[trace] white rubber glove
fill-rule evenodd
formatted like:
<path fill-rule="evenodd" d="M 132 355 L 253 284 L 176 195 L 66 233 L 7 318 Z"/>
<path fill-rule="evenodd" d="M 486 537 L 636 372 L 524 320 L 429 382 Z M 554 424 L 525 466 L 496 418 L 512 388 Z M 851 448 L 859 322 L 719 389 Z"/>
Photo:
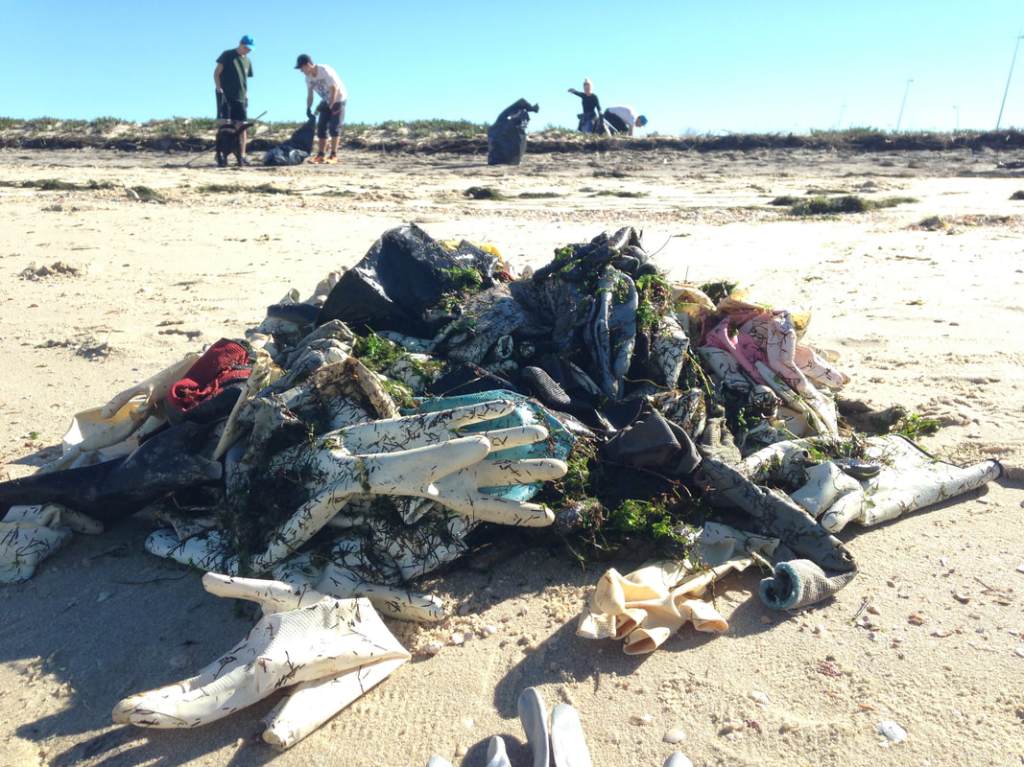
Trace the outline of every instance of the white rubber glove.
<path fill-rule="evenodd" d="M 566 463 L 555 459 L 530 459 L 488 462 L 476 467 L 490 452 L 540 441 L 548 437 L 545 429 L 536 426 L 518 427 L 458 437 L 460 427 L 508 415 L 514 408 L 513 402 L 493 401 L 432 413 L 371 422 L 333 431 L 320 438 L 311 456 L 306 445 L 277 455 L 269 470 L 276 465 L 286 466 L 300 455 L 311 462 L 311 473 L 322 478 L 309 499 L 284 523 L 268 536 L 269 546 L 249 563 L 254 572 L 262 573 L 295 552 L 326 525 L 354 494 L 414 496 L 433 500 L 468 518 L 505 524 L 545 527 L 553 522 L 553 513 L 543 506 L 498 498 L 483 492 L 482 488 L 554 479 L 566 474 Z M 224 558 L 223 537 L 215 533 L 179 542 L 162 530 L 147 539 L 147 551 L 195 566 L 237 575 L 241 564 L 237 557 Z"/>
<path fill-rule="evenodd" d="M 875 525 L 969 492 L 1000 476 L 1003 467 L 996 461 L 988 460 L 966 467 L 961 467 L 934 459 L 908 440 L 898 435 L 868 438 L 864 459 L 882 465 L 878 476 L 860 482 L 861 492 L 842 496 L 824 513 L 820 520 L 823 527 L 833 533 L 840 531 L 852 521 L 864 526 Z"/>
<path fill-rule="evenodd" d="M 354 541 L 339 541 L 326 557 L 303 554 L 297 555 L 278 565 L 273 571 L 274 577 L 298 589 L 307 588 L 338 598 L 366 597 L 381 614 L 394 619 L 417 622 L 440 622 L 446 615 L 442 601 L 438 597 L 395 587 L 368 582 L 347 564 L 351 558 L 362 559 Z"/>
<path fill-rule="evenodd" d="M 0 583 L 14 583 L 24 581 L 32 577 L 39 563 L 71 540 L 73 533 L 98 534 L 103 531 L 103 524 L 81 513 L 69 509 L 59 504 L 51 503 L 42 505 L 17 505 L 10 508 L 0 524 Z"/>
<path fill-rule="evenodd" d="M 204 588 L 215 595 L 255 601 L 265 613 L 243 641 L 193 677 L 165 687 L 130 696 L 117 704 L 113 711 L 114 722 L 154 728 L 190 728 L 216 721 L 267 697 L 281 687 L 299 684 L 294 693 L 270 714 L 265 740 L 280 747 L 289 747 L 357 698 L 366 688 L 380 681 L 410 657 L 386 628 L 368 601 L 360 599 L 339 600 L 313 591 L 296 590 L 281 582 L 233 578 L 208 572 L 203 578 Z"/>

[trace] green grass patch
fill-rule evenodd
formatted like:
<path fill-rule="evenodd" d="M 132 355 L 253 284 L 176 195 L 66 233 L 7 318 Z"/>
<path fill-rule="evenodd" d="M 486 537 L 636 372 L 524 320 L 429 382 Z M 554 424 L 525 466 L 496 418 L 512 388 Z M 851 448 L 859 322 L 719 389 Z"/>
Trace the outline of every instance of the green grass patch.
<path fill-rule="evenodd" d="M 607 196 L 623 198 L 640 198 L 648 196 L 646 192 L 623 190 L 600 190 L 591 195 L 596 197 Z"/>
<path fill-rule="evenodd" d="M 43 191 L 57 191 L 72 192 L 111 189 L 116 186 L 111 182 L 99 182 L 92 180 L 82 184 L 54 179 L 42 179 L 38 180 L 14 181 L 0 181 L 0 187 L 17 188 L 33 188 Z"/>
<path fill-rule="evenodd" d="M 480 186 L 471 186 L 463 192 L 463 196 L 476 200 L 501 200 L 506 199 L 505 195 L 499 190 L 492 187 Z"/>
<path fill-rule="evenodd" d="M 769 205 L 781 207 L 786 206 L 784 207 L 792 206 L 802 201 L 801 198 L 790 195 L 783 195 L 775 198 L 769 202 Z"/>
<path fill-rule="evenodd" d="M 413 139 L 427 138 L 442 134 L 447 134 L 462 138 L 470 138 L 486 135 L 488 125 L 484 123 L 476 123 L 464 120 L 427 119 L 426 120 L 404 121 L 391 120 L 383 122 L 376 126 L 377 130 L 387 133 L 394 134 Z"/>
<path fill-rule="evenodd" d="M 519 193 L 518 197 L 524 199 L 550 199 L 562 197 L 562 194 L 552 191 L 541 191 L 539 192 L 527 191 Z"/>
<path fill-rule="evenodd" d="M 930 231 L 937 231 L 946 229 L 948 226 L 947 222 L 939 216 L 936 215 L 927 217 L 918 222 L 915 227 Z"/>
<path fill-rule="evenodd" d="M 902 204 L 917 202 L 916 198 L 906 197 L 892 197 L 875 200 L 871 200 L 855 195 L 845 195 L 837 197 L 814 196 L 808 199 L 799 201 L 790 207 L 790 213 L 795 216 L 805 216 L 862 213 L 878 209 L 893 207 Z"/>
<path fill-rule="evenodd" d="M 266 183 L 255 185 L 229 184 L 219 184 L 215 183 L 198 186 L 196 191 L 200 193 L 241 193 L 294 195 L 294 191 Z"/>
<path fill-rule="evenodd" d="M 131 196 L 141 202 L 152 202 L 161 204 L 165 204 L 167 200 L 162 194 L 147 186 L 141 185 L 126 188 Z"/>

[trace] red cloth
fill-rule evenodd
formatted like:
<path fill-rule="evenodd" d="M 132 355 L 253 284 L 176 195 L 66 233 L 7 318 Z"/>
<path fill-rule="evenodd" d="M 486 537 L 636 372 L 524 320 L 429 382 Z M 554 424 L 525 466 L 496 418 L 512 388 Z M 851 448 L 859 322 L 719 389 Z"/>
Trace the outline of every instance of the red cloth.
<path fill-rule="evenodd" d="M 219 394 L 226 385 L 247 380 L 251 372 L 252 363 L 248 349 L 237 342 L 226 339 L 221 339 L 210 347 L 188 371 L 184 377 L 172 385 L 166 399 L 167 405 L 180 413 L 184 413 L 202 402 Z"/>

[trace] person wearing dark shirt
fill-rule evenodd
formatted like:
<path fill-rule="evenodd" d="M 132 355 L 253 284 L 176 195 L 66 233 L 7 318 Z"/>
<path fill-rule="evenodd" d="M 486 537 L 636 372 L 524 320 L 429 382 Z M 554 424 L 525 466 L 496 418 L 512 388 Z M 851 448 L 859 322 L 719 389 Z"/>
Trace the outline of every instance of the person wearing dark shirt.
<path fill-rule="evenodd" d="M 592 84 L 589 79 L 585 79 L 583 83 L 583 91 L 581 92 L 572 88 L 568 89 L 568 92 L 581 98 L 583 111 L 580 117 L 579 130 L 585 133 L 594 133 L 601 110 L 600 103 L 598 97 L 592 92 Z"/>
<path fill-rule="evenodd" d="M 244 34 L 236 48 L 225 51 L 217 58 L 214 74 L 217 102 L 217 117 L 238 124 L 244 123 L 247 118 L 247 79 L 253 76 L 252 64 L 247 57 L 254 45 L 253 37 Z M 241 129 L 239 133 L 241 156 L 244 160 L 246 149 L 246 129 Z"/>

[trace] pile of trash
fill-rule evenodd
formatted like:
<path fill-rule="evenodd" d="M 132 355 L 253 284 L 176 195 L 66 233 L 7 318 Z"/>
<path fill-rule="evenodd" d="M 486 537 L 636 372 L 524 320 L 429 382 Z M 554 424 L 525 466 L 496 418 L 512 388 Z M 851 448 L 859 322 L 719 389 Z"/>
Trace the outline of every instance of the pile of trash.
<path fill-rule="evenodd" d="M 574 553 L 625 546 L 652 554 L 652 562 L 624 576 L 612 568 L 601 578 L 578 626 L 579 636 L 623 640 L 626 654 L 650 653 L 689 621 L 701 631 L 724 632 L 729 624 L 703 596 L 716 580 L 755 565 L 765 571 L 758 596 L 771 609 L 796 609 L 826 599 L 856 577 L 856 560 L 835 534 L 851 522 L 869 526 L 971 491 L 1000 475 L 995 460 L 961 468 L 935 459 L 899 435 L 865 436 L 847 428 L 837 412 L 836 394 L 849 380 L 831 357 L 805 343 L 809 314 L 759 303 L 750 292 L 724 282 L 702 286 L 670 282 L 658 269 L 631 227 L 558 249 L 547 266 L 517 274 L 493 246 L 437 240 L 411 225 L 387 231 L 352 269 L 329 274 L 306 299 L 292 289 L 245 338 L 220 340 L 74 418 L 59 459 L 33 475 L 0 485 L 0 581 L 24 580 L 75 532 L 92 533 L 142 511 L 157 527 L 144 543 L 148 552 L 206 571 L 204 586 L 214 594 L 258 602 L 265 614 L 246 639 L 191 680 L 124 699 L 114 710 L 114 720 L 152 727 L 193 727 L 225 716 L 288 685 L 293 691 L 268 717 L 265 740 L 285 749 L 320 725 L 410 658 L 378 616 L 431 623 L 448 615 L 439 597 L 414 590 L 416 580 L 457 560 L 501 524 L 535 529 L 535 535 L 560 536 Z"/>

